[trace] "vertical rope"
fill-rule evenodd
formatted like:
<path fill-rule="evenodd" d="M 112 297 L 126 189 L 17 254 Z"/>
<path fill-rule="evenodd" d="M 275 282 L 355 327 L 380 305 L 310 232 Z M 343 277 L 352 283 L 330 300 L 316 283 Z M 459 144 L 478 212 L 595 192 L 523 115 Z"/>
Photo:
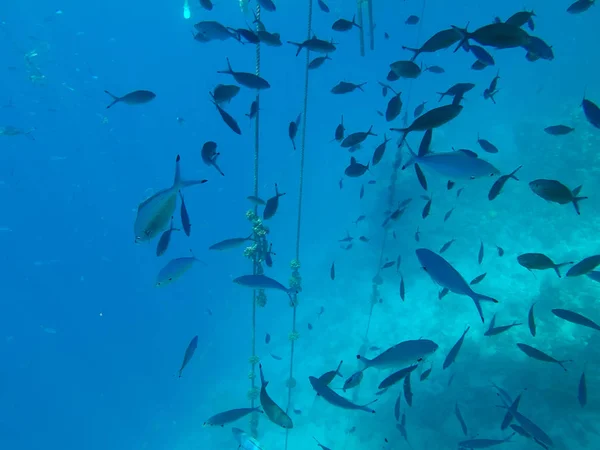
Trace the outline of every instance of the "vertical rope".
<path fill-rule="evenodd" d="M 357 23 L 360 27 L 359 32 L 360 44 L 360 52 L 361 56 L 365 57 L 365 50 L 364 46 L 365 46 L 364 32 L 363 19 L 363 15 L 362 0 L 357 0 Z"/>
<path fill-rule="evenodd" d="M 256 350 L 256 330 L 257 290 L 253 290 L 252 305 L 251 351 L 251 392 L 256 392 L 256 367 L 257 363 Z M 260 96 L 257 90 L 256 101 L 258 106 L 255 118 L 254 155 L 254 195 L 258 197 L 259 179 L 259 134 L 260 104 L 259 100 Z M 253 412 L 251 419 L 251 434 L 255 439 L 257 436 L 257 430 L 259 417 L 259 413 Z M 260 41 L 256 45 L 256 76 L 260 75 Z M 258 255 L 255 255 L 253 263 L 253 274 L 256 275 L 259 270 L 259 266 Z M 257 1 L 256 10 L 256 17 L 260 22 L 260 5 Z M 254 408 L 256 403 L 256 396 L 251 396 L 251 407 Z M 254 213 L 257 214 L 258 207 L 254 206 Z"/>
<path fill-rule="evenodd" d="M 370 48 L 373 52 L 375 44 L 374 39 L 374 26 L 372 0 L 367 0 L 368 14 L 369 25 L 370 37 Z"/>
<path fill-rule="evenodd" d="M 295 260 L 292 264 L 293 273 L 292 278 L 294 284 L 300 285 L 300 278 L 298 269 L 300 268 L 300 251 L 301 229 L 303 190 L 303 184 L 305 160 L 308 96 L 309 74 L 310 51 L 306 49 L 304 95 L 303 104 L 302 129 L 300 155 L 299 190 L 295 256 Z M 293 295 L 292 304 L 293 309 L 292 318 L 292 331 L 290 337 L 291 346 L 288 387 L 288 395 L 286 411 L 290 410 L 292 398 L 292 390 L 295 386 L 295 381 L 293 377 L 295 342 L 298 336 L 296 325 L 297 319 L 298 291 Z M 307 40 L 311 38 L 312 24 L 312 0 L 308 0 Z M 285 449 L 287 450 L 288 446 L 289 432 L 286 428 Z"/>

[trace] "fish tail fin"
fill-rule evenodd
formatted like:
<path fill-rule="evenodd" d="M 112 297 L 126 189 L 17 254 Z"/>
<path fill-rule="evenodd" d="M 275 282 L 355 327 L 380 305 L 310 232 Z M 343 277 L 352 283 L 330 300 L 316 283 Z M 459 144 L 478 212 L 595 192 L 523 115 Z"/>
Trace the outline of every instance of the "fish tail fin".
<path fill-rule="evenodd" d="M 401 147 L 405 142 L 407 136 L 409 132 L 409 128 L 390 128 L 391 131 L 395 131 L 403 133 L 403 134 L 400 140 L 397 145 L 399 147 Z"/>
<path fill-rule="evenodd" d="M 113 105 L 120 101 L 120 98 L 109 92 L 110 91 L 105 90 L 104 92 L 113 98 L 113 101 L 105 108 L 107 109 L 111 108 Z"/>
<path fill-rule="evenodd" d="M 213 161 L 212 165 L 214 166 L 216 170 L 220 173 L 221 176 L 224 176 L 224 174 L 222 170 L 220 168 L 216 163 L 216 162 Z"/>
<path fill-rule="evenodd" d="M 343 376 L 341 372 L 340 371 L 341 365 L 342 367 L 343 360 L 341 360 L 336 369 L 336 375 L 343 378 Z"/>
<path fill-rule="evenodd" d="M 468 40 L 470 37 L 470 33 L 467 31 L 468 25 L 464 28 L 462 28 L 452 25 L 453 29 L 459 32 L 463 35 L 456 48 L 455 47 L 454 53 L 455 53 L 462 47 L 466 44 L 468 44 Z"/>
<path fill-rule="evenodd" d="M 207 182 L 209 180 L 203 179 L 199 180 L 180 180 L 180 187 L 183 188 L 184 188 L 200 184 L 203 184 Z"/>
<path fill-rule="evenodd" d="M 362 408 L 372 413 L 375 413 L 375 410 L 367 407 L 378 401 L 378 399 L 374 399 L 374 400 L 362 406 Z"/>
<path fill-rule="evenodd" d="M 173 185 L 178 187 L 181 183 L 180 163 L 180 155 L 178 154 L 176 158 L 176 165 L 174 179 Z"/>
<path fill-rule="evenodd" d="M 441 101 L 444 97 L 446 94 L 447 93 L 438 92 L 436 93 L 440 95 L 440 98 L 438 102 L 442 102 Z"/>
<path fill-rule="evenodd" d="M 513 414 L 509 411 L 507 411 L 500 426 L 501 431 L 502 430 L 505 430 L 511 423 L 513 419 Z"/>
<path fill-rule="evenodd" d="M 359 83 L 361 84 L 357 85 L 357 88 L 364 92 L 364 89 L 363 91 L 362 86 L 366 85 L 368 83 L 366 82 L 362 82 L 364 83 Z"/>
<path fill-rule="evenodd" d="M 262 368 L 262 364 L 259 364 L 259 371 L 261 382 L 261 386 L 266 387 L 267 384 L 269 383 L 265 381 L 265 380 Z"/>
<path fill-rule="evenodd" d="M 228 68 L 225 70 L 217 71 L 217 73 L 228 74 L 233 74 L 232 68 L 230 63 L 229 58 L 227 58 L 227 62 Z"/>
<path fill-rule="evenodd" d="M 572 262 L 563 262 L 565 263 L 556 264 L 554 267 L 554 269 L 558 277 L 561 278 L 560 269 L 562 267 L 566 265 L 569 265 L 574 263 Z"/>
<path fill-rule="evenodd" d="M 519 181 L 515 174 L 522 168 L 522 165 L 521 165 L 514 170 L 514 171 L 509 174 L 509 178 L 511 178 L 517 181 Z"/>
<path fill-rule="evenodd" d="M 563 371 L 568 371 L 566 367 L 565 368 L 564 363 L 570 363 L 574 361 L 572 360 L 559 360 L 561 361 L 557 361 L 560 366 L 565 370 Z"/>
<path fill-rule="evenodd" d="M 357 355 L 357 360 L 359 360 L 363 365 L 362 371 L 363 370 L 364 370 L 370 366 L 371 362 L 371 360 L 363 356 L 359 355 Z"/>
<path fill-rule="evenodd" d="M 477 310 L 481 319 L 482 323 L 485 323 L 485 320 L 483 312 L 480 301 L 490 301 L 496 303 L 498 303 L 498 301 L 488 296 L 487 296 L 473 292 L 472 299 L 473 300 Z"/>
<path fill-rule="evenodd" d="M 579 205 L 578 202 L 582 200 L 588 199 L 588 197 L 586 196 L 582 196 L 580 197 L 574 197 L 573 200 L 574 207 L 576 211 L 577 214 L 580 215 Z"/>
<path fill-rule="evenodd" d="M 410 51 L 414 53 L 410 61 L 414 61 L 416 58 L 420 53 L 420 49 L 410 48 L 411 47 L 402 46 L 402 49 Z"/>
<path fill-rule="evenodd" d="M 414 153 L 414 152 L 409 146 L 408 149 L 409 151 L 411 156 L 409 160 L 402 166 L 402 170 L 404 170 L 417 162 L 418 158 L 418 155 Z"/>
<path fill-rule="evenodd" d="M 296 55 L 297 57 L 301 51 L 303 47 L 304 46 L 300 43 L 295 42 L 291 41 L 287 41 L 288 44 L 291 44 L 297 46 L 297 50 Z"/>

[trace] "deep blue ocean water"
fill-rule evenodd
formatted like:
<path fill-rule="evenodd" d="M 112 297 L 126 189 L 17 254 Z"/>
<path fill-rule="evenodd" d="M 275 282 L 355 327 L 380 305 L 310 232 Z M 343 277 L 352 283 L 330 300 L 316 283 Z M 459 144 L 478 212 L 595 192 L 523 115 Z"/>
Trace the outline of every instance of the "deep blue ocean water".
<path fill-rule="evenodd" d="M 339 410 L 316 399 L 306 378 L 333 369 L 343 359 L 342 374 L 351 375 L 361 345 L 385 348 L 406 339 L 431 338 L 440 345 L 427 386 L 413 379 L 414 406 L 405 410 L 412 448 L 453 449 L 464 438 L 452 411 L 458 400 L 473 437 L 507 437 L 497 426 L 502 416 L 490 379 L 516 394 L 526 388 L 520 408 L 554 438 L 556 448 L 597 448 L 600 438 L 588 428 L 598 420 L 599 341 L 595 331 L 561 323 L 548 310 L 567 307 L 600 320 L 597 304 L 600 287 L 586 277 L 559 280 L 552 271 L 530 273 L 516 263 L 517 254 L 543 252 L 560 261 L 576 261 L 596 253 L 599 131 L 586 122 L 580 106 L 583 95 L 599 104 L 597 6 L 576 17 L 565 13 L 568 1 L 450 2 L 427 0 L 420 25 L 403 25 L 408 14 L 422 15 L 424 0 L 373 0 L 376 49 L 359 55 L 358 30 L 343 34 L 331 32 L 332 21 L 355 14 L 356 2 L 331 1 L 328 15 L 313 5 L 313 31 L 322 39 L 334 38 L 339 50 L 309 80 L 300 261 L 304 288 L 300 300 L 292 403 L 295 428 L 289 433 L 289 449 L 316 449 L 312 436 L 333 449 L 405 448 L 392 416 L 396 394 L 379 397 L 375 415 Z M 209 13 L 191 0 L 191 20 L 183 19 L 183 1 L 155 2 L 3 2 L 0 14 L 0 127 L 14 126 L 31 134 L 0 137 L 0 244 L 2 248 L 0 336 L 0 448 L 9 450 L 236 449 L 230 430 L 202 428 L 203 421 L 215 412 L 248 405 L 252 293 L 230 281 L 253 270 L 241 249 L 217 254 L 206 249 L 218 240 L 249 235 L 248 200 L 254 181 L 254 123 L 244 116 L 256 94 L 244 88 L 226 109 L 240 121 L 242 136 L 231 133 L 210 103 L 209 90 L 233 79 L 216 71 L 225 69 L 227 56 L 235 70 L 255 72 L 255 47 L 233 41 L 202 43 L 192 40 L 193 22 L 215 19 L 231 27 L 244 27 L 253 15 L 241 12 L 238 0 L 220 0 Z M 383 259 L 401 256 L 407 299 L 399 300 L 396 268 L 383 273 L 382 302 L 374 307 L 368 343 L 363 340 L 371 303 L 372 279 L 380 266 L 384 211 L 388 209 L 388 187 L 398 134 L 394 134 L 383 161 L 362 179 L 345 179 L 341 191 L 338 183 L 349 160 L 348 152 L 330 141 L 342 114 L 348 132 L 372 130 L 377 134 L 353 155 L 365 164 L 390 127 L 376 112 L 387 104 L 380 91 L 391 62 L 411 56 L 401 46 L 417 46 L 434 33 L 451 25 L 477 27 L 525 8 L 535 9 L 535 34 L 553 45 L 554 61 L 526 62 L 523 49 L 493 51 L 500 77 L 496 106 L 480 95 L 497 70 L 471 71 L 472 55 L 450 50 L 419 56 L 417 61 L 445 67 L 446 74 L 424 73 L 417 81 L 395 81 L 409 116 L 421 101 L 436 107 L 439 92 L 458 82 L 476 82 L 458 119 L 434 132 L 433 151 L 475 148 L 478 132 L 501 150 L 488 158 L 505 174 L 522 164 L 518 183 L 510 181 L 494 204 L 487 201 L 490 179 L 469 181 L 460 199 L 446 188 L 446 179 L 429 176 L 433 197 L 431 217 L 421 219 L 422 192 L 411 169 L 400 173 L 394 198 L 414 197 L 409 210 L 386 240 Z M 279 48 L 261 47 L 261 73 L 273 87 L 261 94 L 259 194 L 265 199 L 273 195 L 275 182 L 283 193 L 277 215 L 268 222 L 276 263 L 267 273 L 287 285 L 295 255 L 300 156 L 287 137 L 288 124 L 302 111 L 305 55 L 295 56 L 295 48 L 286 44 Z M 451 295 L 439 302 L 436 288 L 419 266 L 413 250 L 421 246 L 435 250 L 453 237 L 456 241 L 445 256 L 468 280 L 485 271 L 488 277 L 476 289 L 501 300 L 499 305 L 484 305 L 487 321 L 498 311 L 498 323 L 523 322 L 532 303 L 537 302 L 539 335 L 532 339 L 525 325 L 497 337 L 487 338 L 470 299 Z M 176 232 L 166 257 L 155 257 L 155 243 L 135 245 L 132 227 L 138 203 L 172 182 L 177 153 L 186 178 L 208 178 L 207 184 L 186 189 L 185 196 L 194 229 L 190 238 Z M 268 305 L 257 314 L 256 339 L 272 398 L 286 408 L 291 312 L 285 293 L 268 293 Z M 308 2 L 279 0 L 277 13 L 262 12 L 262 22 L 285 41 L 306 39 Z M 542 177 L 559 179 L 571 188 L 583 184 L 580 218 L 570 205 L 548 204 L 531 193 L 526 182 Z M 202 262 L 171 286 L 155 288 L 155 276 L 168 259 L 188 255 L 190 248 Z M 514 342 L 533 343 L 561 359 L 573 359 L 568 371 L 523 357 Z M 158 95 L 149 105 L 105 107 L 111 102 L 104 89 L 119 95 L 138 89 L 150 89 Z M 440 363 L 467 325 L 471 325 L 450 385 Z M 261 416 L 258 437 L 268 449 L 284 449 L 285 432 Z M 208 139 L 218 143 L 224 178 L 202 163 L 199 149 Z M 369 370 L 354 400 L 361 404 L 372 401 L 381 377 Z M 328 91 L 339 81 L 368 82 L 364 91 L 336 97 Z M 198 334 L 199 348 L 180 380 L 176 376 L 187 343 Z M 576 401 L 577 380 L 585 369 L 590 400 L 583 410 Z M 576 133 L 558 139 L 543 132 L 543 128 L 560 122 L 575 127 Z M 371 238 L 346 252 L 338 242 L 347 232 Z M 534 442 L 515 437 L 510 449 L 537 448 Z M 476 259 L 481 239 L 487 255 L 480 269 Z M 337 277 L 332 283 L 328 271 L 335 260 Z M 414 133 L 408 141 L 416 149 L 421 135 Z M 351 223 L 362 213 L 368 218 L 358 226 Z M 447 222 L 442 219 L 450 208 L 457 207 Z M 263 343 L 266 331 L 273 337 L 268 347 Z M 495 244 L 507 250 L 499 259 Z M 422 242 L 413 240 L 418 226 Z M 285 358 L 274 361 L 268 351 Z M 249 429 L 245 419 L 235 425 Z"/>

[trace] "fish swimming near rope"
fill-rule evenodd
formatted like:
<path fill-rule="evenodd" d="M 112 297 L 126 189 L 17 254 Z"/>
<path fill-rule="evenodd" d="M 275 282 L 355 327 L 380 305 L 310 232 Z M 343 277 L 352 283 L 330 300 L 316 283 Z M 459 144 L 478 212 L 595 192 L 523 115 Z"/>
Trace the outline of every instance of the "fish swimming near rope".
<path fill-rule="evenodd" d="M 266 391 L 266 387 L 268 386 L 269 382 L 265 380 L 262 367 L 262 364 L 259 365 L 261 384 L 260 394 L 259 396 L 261 405 L 268 418 L 275 424 L 286 429 L 293 429 L 293 423 L 291 419 L 271 398 Z"/>

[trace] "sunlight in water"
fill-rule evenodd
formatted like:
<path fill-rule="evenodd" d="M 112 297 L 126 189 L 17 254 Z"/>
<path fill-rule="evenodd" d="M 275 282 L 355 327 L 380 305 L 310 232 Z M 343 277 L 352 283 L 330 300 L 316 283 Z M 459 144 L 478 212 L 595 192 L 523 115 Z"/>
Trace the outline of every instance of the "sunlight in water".
<path fill-rule="evenodd" d="M 191 18 L 191 13 L 189 5 L 188 0 L 184 0 L 183 12 L 183 16 L 186 20 Z"/>

